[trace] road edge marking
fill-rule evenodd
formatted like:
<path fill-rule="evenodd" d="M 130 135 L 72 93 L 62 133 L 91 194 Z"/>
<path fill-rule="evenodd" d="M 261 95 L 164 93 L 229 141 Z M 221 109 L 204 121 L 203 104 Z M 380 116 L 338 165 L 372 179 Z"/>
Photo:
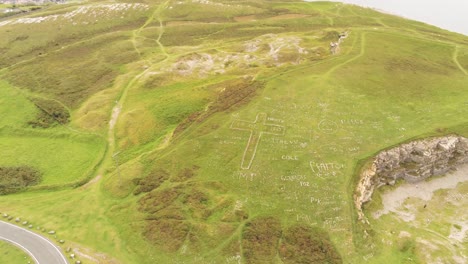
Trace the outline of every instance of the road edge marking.
<path fill-rule="evenodd" d="M 32 253 L 26 248 L 20 244 L 16 242 L 1 236 L 0 235 L 0 240 L 2 240 L 8 243 L 12 244 L 17 247 L 18 247 L 28 254 L 31 258 L 32 257 L 34 262 L 38 264 L 40 264 L 40 263 Z"/>
<path fill-rule="evenodd" d="M 61 256 L 64 263 L 69 264 L 69 263 L 65 257 L 60 249 L 48 239 L 38 234 L 26 229 L 15 225 L 8 222 L 2 221 L 0 219 L 0 223 L 1 222 L 16 228 L 27 232 L 42 239 L 51 245 L 58 251 L 60 256 Z"/>

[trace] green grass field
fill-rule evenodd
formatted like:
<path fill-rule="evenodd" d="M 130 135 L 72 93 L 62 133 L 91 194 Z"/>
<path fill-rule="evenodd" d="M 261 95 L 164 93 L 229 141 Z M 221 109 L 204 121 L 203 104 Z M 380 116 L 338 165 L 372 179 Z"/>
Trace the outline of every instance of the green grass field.
<path fill-rule="evenodd" d="M 2 151 L 0 155 L 0 166 L 29 165 L 38 168 L 43 174 L 42 185 L 58 185 L 80 181 L 89 176 L 92 170 L 98 163 L 99 155 L 102 151 L 103 147 L 101 142 L 97 140 L 90 140 L 87 142 L 79 142 L 76 140 L 64 138 L 65 139 L 55 138 L 33 137 L 16 137 L 10 136 L 1 136 L 0 145 Z"/>
<path fill-rule="evenodd" d="M 24 252 L 12 245 L 6 242 L 2 241 L 0 241 L 0 261 L 3 263 L 19 263 L 17 264 L 32 262 L 32 261 L 31 257 Z"/>
<path fill-rule="evenodd" d="M 42 173 L 42 182 L 24 192 L 0 196 L 0 209 L 58 234 L 52 240 L 64 239 L 83 263 L 421 263 L 427 250 L 422 241 L 453 249 L 446 240 L 434 237 L 432 231 L 449 236 L 445 220 L 428 227 L 408 224 L 393 216 L 385 216 L 366 226 L 358 224 L 352 197 L 360 164 L 383 149 L 417 138 L 455 133 L 468 137 L 468 72 L 468 38 L 417 22 L 354 6 L 323 2 L 314 3 L 263 1 L 232 2 L 226 1 L 160 1 L 142 4 L 96 2 L 53 5 L 23 16 L 34 23 L 17 22 L 18 17 L 0 19 L 0 66 L 0 167 L 31 166 Z M 434 250 L 430 255 L 448 262 L 468 249 L 460 242 L 457 250 Z M 346 32 L 338 51 L 332 55 L 329 45 Z M 44 129 L 30 124 L 38 120 L 50 120 L 50 126 Z M 38 102 L 50 102 L 58 112 L 45 111 Z M 378 196 L 366 213 L 379 208 Z M 455 216 L 453 208 L 446 208 L 447 219 Z M 409 237 L 399 237 L 400 230 L 411 233 Z"/>
<path fill-rule="evenodd" d="M 0 110 L 3 117 L 0 122 L 0 146 L 2 150 L 0 156 L 0 167 L 23 166 L 30 166 L 36 168 L 42 175 L 41 186 L 57 187 L 68 184 L 75 184 L 82 182 L 91 177 L 105 150 L 104 140 L 94 135 L 81 132 L 76 132 L 69 128 L 57 125 L 48 129 L 33 129 L 29 123 L 37 118 L 39 109 L 31 99 L 30 94 L 13 87 L 6 82 L 2 82 L 0 92 L 2 96 Z"/>
<path fill-rule="evenodd" d="M 1 107 L 0 109 L 2 117 L 0 121 L 0 128 L 9 127 L 22 127 L 26 126 L 27 122 L 34 119 L 36 112 L 34 104 L 28 100 L 26 96 L 22 94 L 20 90 L 16 90 L 7 83 L 3 81 L 0 83 L 1 103 Z"/>

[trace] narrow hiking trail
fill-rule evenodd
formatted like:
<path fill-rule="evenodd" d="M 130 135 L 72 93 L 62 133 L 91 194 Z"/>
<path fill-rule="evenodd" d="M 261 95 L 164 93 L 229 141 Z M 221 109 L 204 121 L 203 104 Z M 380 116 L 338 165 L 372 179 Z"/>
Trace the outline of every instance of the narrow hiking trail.
<path fill-rule="evenodd" d="M 454 52 L 452 58 L 455 63 L 460 70 L 466 75 L 468 75 L 468 71 L 460 64 L 458 60 L 459 46 L 457 46 L 459 45 L 455 46 Z"/>
<path fill-rule="evenodd" d="M 136 70 L 133 74 L 134 78 L 131 78 L 121 90 L 120 96 L 116 99 L 115 104 L 111 111 L 107 134 L 108 147 L 105 155 L 102 160 L 103 161 L 99 168 L 96 171 L 96 176 L 87 185 L 87 187 L 95 183 L 99 182 L 102 177 L 105 173 L 105 169 L 112 164 L 113 159 L 117 162 L 119 152 L 116 145 L 116 137 L 115 139 L 116 126 L 126 100 L 129 90 L 136 85 L 139 80 L 152 70 L 153 66 L 157 65 L 166 61 L 169 57 L 164 47 L 160 41 L 164 33 L 163 21 L 161 17 L 161 13 L 166 7 L 169 2 L 168 0 L 160 5 L 155 10 L 140 28 L 133 31 L 131 41 L 133 44 L 135 51 L 139 54 L 141 61 L 145 61 L 148 65 L 144 71 Z M 165 54 L 165 59 L 155 64 L 151 63 L 147 58 L 143 58 L 141 52 L 138 48 L 138 38 L 142 38 L 140 33 L 155 20 L 159 21 L 159 32 L 157 40 L 158 46 L 162 53 Z"/>
<path fill-rule="evenodd" d="M 108 138 L 110 150 L 114 150 L 115 146 L 115 126 L 117 122 L 126 99 L 129 89 L 134 86 L 137 81 L 148 72 L 149 72 L 154 65 L 150 63 L 151 65 L 131 79 L 122 91 L 120 97 L 116 100 L 116 104 L 112 110 L 111 114 L 111 118 L 109 124 L 108 134 Z M 133 31 L 132 38 L 132 43 L 134 43 L 134 47 L 136 52 L 141 56 L 141 52 L 139 50 L 137 46 L 137 38 L 141 37 L 141 33 L 144 28 L 148 26 L 154 19 L 159 20 L 160 30 L 157 41 L 159 47 L 162 53 L 166 54 L 166 59 L 157 64 L 164 62 L 169 56 L 166 52 L 164 47 L 159 41 L 164 33 L 164 29 L 162 21 L 160 14 L 164 8 L 166 8 L 168 1 L 166 1 L 157 8 L 141 27 Z M 150 62 L 143 58 L 141 59 L 145 61 Z"/>
<path fill-rule="evenodd" d="M 164 46 L 160 41 L 164 33 L 164 28 L 163 21 L 161 17 L 161 14 L 163 10 L 167 8 L 167 6 L 170 1 L 170 0 L 167 1 L 159 5 L 152 14 L 145 22 L 141 27 L 137 29 L 132 32 L 132 38 L 131 40 L 133 44 L 135 50 L 139 55 L 141 58 L 141 52 L 138 48 L 138 43 L 137 39 L 140 38 L 145 38 L 147 37 L 141 36 L 142 31 L 146 28 L 155 20 L 157 20 L 159 24 L 159 33 L 157 39 L 153 39 L 157 44 L 162 53 L 167 57 L 168 59 L 169 55 L 166 51 Z"/>
<path fill-rule="evenodd" d="M 358 41 L 360 45 L 359 50 L 359 54 L 343 62 L 336 65 L 331 68 L 327 72 L 323 74 L 324 79 L 329 79 L 333 72 L 334 72 L 340 68 L 358 59 L 364 55 L 365 53 L 365 42 L 366 42 L 365 38 L 366 32 L 361 32 L 363 33 L 360 33 L 359 37 L 355 38 L 352 45 L 351 49 L 350 53 L 351 52 L 355 49 Z"/>
<path fill-rule="evenodd" d="M 110 165 L 112 161 L 118 154 L 116 144 L 115 134 L 116 126 L 119 118 L 122 111 L 123 105 L 126 99 L 129 89 L 134 86 L 137 81 L 149 71 L 152 69 L 148 68 L 131 79 L 123 89 L 119 98 L 115 101 L 115 105 L 112 109 L 108 127 L 107 138 L 107 150 L 98 169 L 96 171 L 96 176 L 90 182 L 97 183 L 102 177 L 105 173 L 106 168 Z"/>

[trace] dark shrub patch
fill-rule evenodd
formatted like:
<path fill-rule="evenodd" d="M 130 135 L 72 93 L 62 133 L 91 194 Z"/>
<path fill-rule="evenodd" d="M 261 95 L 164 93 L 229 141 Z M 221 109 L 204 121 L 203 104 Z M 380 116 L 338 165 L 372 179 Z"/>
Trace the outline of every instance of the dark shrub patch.
<path fill-rule="evenodd" d="M 232 108 L 247 104 L 249 102 L 253 99 L 257 91 L 264 87 L 264 83 L 257 81 L 250 81 L 243 78 L 241 79 L 231 80 L 214 85 L 211 88 L 223 87 L 223 91 L 219 93 L 217 98 L 210 106 L 207 111 L 193 113 L 186 119 L 180 123 L 174 132 L 174 136 L 178 135 L 196 121 L 201 122 L 216 113 L 227 111 Z"/>
<path fill-rule="evenodd" d="M 47 128 L 55 125 L 56 124 L 67 124 L 70 118 L 70 114 L 64 106 L 58 102 L 54 100 L 39 98 L 35 98 L 30 100 L 35 104 L 39 111 L 36 117 L 36 119 L 28 122 L 32 127 L 38 127 Z"/>
<path fill-rule="evenodd" d="M 143 192 L 149 192 L 159 187 L 163 182 L 169 178 L 169 173 L 164 170 L 160 169 L 156 169 L 152 171 L 146 177 L 139 179 L 136 180 L 137 187 L 134 191 L 134 194 L 137 195 Z"/>
<path fill-rule="evenodd" d="M 274 263 L 274 260 L 277 254 L 278 243 L 281 236 L 281 223 L 277 218 L 271 217 L 260 217 L 253 220 L 244 227 L 242 242 L 243 251 L 246 263 L 253 263 L 257 264 L 264 263 Z"/>
<path fill-rule="evenodd" d="M 226 111 L 232 107 L 242 105 L 248 103 L 253 97 L 259 89 L 263 88 L 264 83 L 257 81 L 248 81 L 244 79 L 240 79 L 220 84 L 224 89 L 224 91 L 220 93 L 217 99 L 210 107 L 208 111 L 211 114 L 218 112 Z"/>
<path fill-rule="evenodd" d="M 340 33 L 336 31 L 327 31 L 320 40 L 328 42 L 329 41 L 337 41 L 340 36 Z"/>
<path fill-rule="evenodd" d="M 144 195 L 139 201 L 139 210 L 146 214 L 145 219 L 145 227 L 142 234 L 153 244 L 157 245 L 170 252 L 174 252 L 180 249 L 181 245 L 186 245 L 192 250 L 200 250 L 211 249 L 217 246 L 220 238 L 229 239 L 235 231 L 240 223 L 234 220 L 228 223 L 221 219 L 226 212 L 234 209 L 232 200 L 225 197 L 216 195 L 224 187 L 218 188 L 213 188 L 219 184 L 201 183 L 178 183 L 176 187 L 171 188 L 154 190 Z"/>
<path fill-rule="evenodd" d="M 161 219 L 157 220 L 148 221 L 144 235 L 153 243 L 159 246 L 168 251 L 172 252 L 176 251 L 181 247 L 185 240 L 187 236 L 190 229 L 190 225 L 184 221 L 172 220 Z"/>
<path fill-rule="evenodd" d="M 176 176 L 171 179 L 172 181 L 177 182 L 183 182 L 188 180 L 196 176 L 196 172 L 199 168 L 198 166 L 194 166 L 191 168 L 185 168 L 180 171 L 179 172 Z"/>
<path fill-rule="evenodd" d="M 31 167 L 25 166 L 18 167 L 0 167 L 0 194 L 7 194 L 11 193 L 16 192 L 26 187 L 36 185 L 40 182 L 41 178 L 41 173 L 35 169 Z"/>
<path fill-rule="evenodd" d="M 169 189 L 163 190 L 162 191 L 152 192 L 148 194 L 141 198 L 139 202 L 140 204 L 140 210 L 151 214 L 159 211 L 163 209 L 172 205 L 177 199 L 181 194 L 180 190 L 173 188 Z"/>
<path fill-rule="evenodd" d="M 283 237 L 279 252 L 283 263 L 288 264 L 295 264 L 304 263 L 311 264 L 315 263 L 320 264 L 329 264 L 342 263 L 341 257 L 338 253 L 329 239 L 328 235 L 324 232 L 304 225 L 296 225 L 289 228 L 283 233 Z"/>

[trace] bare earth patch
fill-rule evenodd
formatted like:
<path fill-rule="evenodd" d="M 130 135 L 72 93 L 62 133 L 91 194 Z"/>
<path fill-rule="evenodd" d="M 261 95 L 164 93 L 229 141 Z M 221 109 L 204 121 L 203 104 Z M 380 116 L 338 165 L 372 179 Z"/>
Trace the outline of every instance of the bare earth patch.
<path fill-rule="evenodd" d="M 408 221 L 414 220 L 414 216 L 412 213 L 405 211 L 399 210 L 407 198 L 418 198 L 425 201 L 431 201 L 435 191 L 443 189 L 452 189 L 456 187 L 458 183 L 468 181 L 468 164 L 465 165 L 461 166 L 454 172 L 450 173 L 443 177 L 439 177 L 429 181 L 412 184 L 406 183 L 386 193 L 382 194 L 382 199 L 383 209 L 378 211 L 373 214 L 373 218 L 378 218 L 383 215 L 393 212 L 399 215 L 403 220 Z"/>
<path fill-rule="evenodd" d="M 121 107 L 119 103 L 117 101 L 116 104 L 112 111 L 111 120 L 109 122 L 109 130 L 113 130 L 119 116 L 121 111 Z"/>
<path fill-rule="evenodd" d="M 449 173 L 445 176 L 432 178 L 432 180 L 415 184 L 405 183 L 392 190 L 386 191 L 381 195 L 383 208 L 373 212 L 373 218 L 393 219 L 392 228 L 399 229 L 402 225 L 401 221 L 405 227 L 401 229 L 397 239 L 395 235 L 390 235 L 396 242 L 405 239 L 415 239 L 415 251 L 420 258 L 421 263 L 448 263 L 467 264 L 466 245 L 468 238 L 468 213 L 461 208 L 466 208 L 468 201 L 468 163 L 459 167 L 456 171 Z"/>
<path fill-rule="evenodd" d="M 98 182 L 99 182 L 99 181 L 102 177 L 102 175 L 98 174 L 100 175 L 98 175 L 91 180 L 82 187 L 84 189 L 86 189 Z"/>
<path fill-rule="evenodd" d="M 256 21 L 256 19 L 255 15 L 248 15 L 246 16 L 240 16 L 234 17 L 234 20 L 237 22 L 247 22 Z"/>

